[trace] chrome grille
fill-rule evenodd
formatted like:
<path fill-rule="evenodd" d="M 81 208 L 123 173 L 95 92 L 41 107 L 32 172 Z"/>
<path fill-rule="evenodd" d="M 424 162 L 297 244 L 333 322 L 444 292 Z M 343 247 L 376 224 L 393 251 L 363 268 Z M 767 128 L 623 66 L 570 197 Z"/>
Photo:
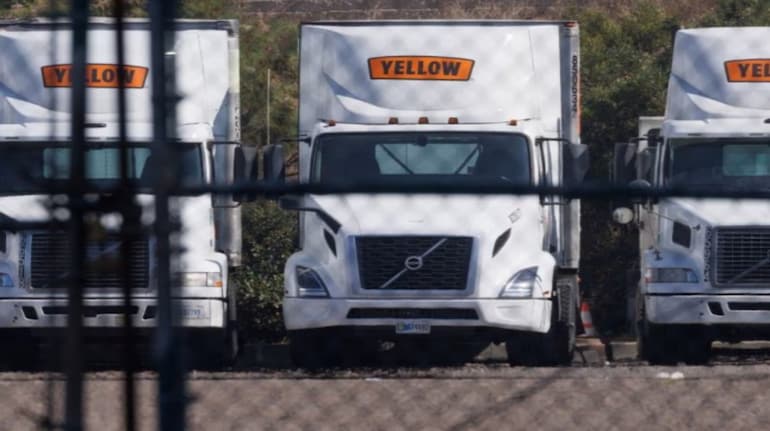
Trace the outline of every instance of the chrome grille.
<path fill-rule="evenodd" d="M 727 284 L 743 273 L 745 274 L 733 282 L 734 285 L 770 285 L 770 229 L 746 228 L 716 228 L 714 251 L 712 255 L 714 260 L 713 269 L 715 273 L 714 280 L 716 284 Z"/>
<path fill-rule="evenodd" d="M 382 236 L 356 237 L 357 253 L 362 289 L 401 290 L 461 290 L 466 289 L 473 241 L 471 237 L 413 236 L 396 237 Z M 407 269 L 405 263 L 408 257 L 422 256 L 433 248 L 433 250 L 423 257 L 419 269 Z"/>
<path fill-rule="evenodd" d="M 71 262 L 68 237 L 65 232 L 35 232 L 31 236 L 30 286 L 37 289 L 66 289 L 71 269 Z M 84 287 L 88 289 L 118 289 L 122 287 L 120 276 L 121 242 L 117 235 L 109 235 L 102 240 L 86 242 L 85 258 L 86 266 L 84 277 Z M 131 275 L 131 288 L 147 288 L 149 284 L 149 242 L 145 239 L 131 242 L 131 252 L 128 264 Z"/>

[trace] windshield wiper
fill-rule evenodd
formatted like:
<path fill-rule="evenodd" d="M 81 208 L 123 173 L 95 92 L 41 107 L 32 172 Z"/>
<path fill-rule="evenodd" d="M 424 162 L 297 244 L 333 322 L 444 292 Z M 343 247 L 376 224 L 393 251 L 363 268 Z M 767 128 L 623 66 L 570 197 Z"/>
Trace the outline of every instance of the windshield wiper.
<path fill-rule="evenodd" d="M 473 156 L 479 151 L 479 147 L 477 146 L 465 159 L 462 163 L 454 173 L 455 175 L 460 174 L 463 168 L 467 167 L 466 166 L 470 161 Z"/>
<path fill-rule="evenodd" d="M 385 146 L 381 144 L 381 148 L 386 152 L 386 154 L 390 157 L 398 164 L 409 174 L 414 175 L 414 172 L 404 163 L 396 156 Z"/>

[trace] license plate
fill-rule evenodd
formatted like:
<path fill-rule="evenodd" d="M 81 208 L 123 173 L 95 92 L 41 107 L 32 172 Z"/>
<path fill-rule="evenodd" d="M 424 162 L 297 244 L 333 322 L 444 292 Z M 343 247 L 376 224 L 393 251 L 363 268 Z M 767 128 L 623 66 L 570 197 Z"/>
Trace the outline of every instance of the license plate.
<path fill-rule="evenodd" d="M 183 306 L 180 311 L 181 311 L 181 318 L 184 320 L 204 320 L 209 318 L 207 311 L 204 307 L 190 306 Z"/>
<path fill-rule="evenodd" d="M 395 330 L 396 334 L 430 334 L 430 323 L 423 321 L 401 321 L 396 323 Z"/>

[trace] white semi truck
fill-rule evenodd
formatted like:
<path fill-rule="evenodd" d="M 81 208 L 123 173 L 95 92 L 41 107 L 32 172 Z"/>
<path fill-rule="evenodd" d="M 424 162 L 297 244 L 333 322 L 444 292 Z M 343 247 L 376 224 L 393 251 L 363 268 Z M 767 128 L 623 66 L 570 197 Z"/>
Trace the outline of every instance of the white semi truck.
<path fill-rule="evenodd" d="M 640 203 L 621 205 L 614 211 L 614 220 L 623 223 L 637 222 L 639 229 L 640 253 L 640 277 L 636 305 L 639 354 L 652 363 L 701 362 L 708 361 L 712 340 L 737 341 L 754 338 L 770 338 L 770 207 L 766 200 L 701 198 L 676 198 L 645 199 Z M 615 180 L 642 189 L 656 188 L 722 194 L 766 191 L 770 185 L 770 65 L 769 28 L 746 28 L 681 29 L 676 36 L 664 117 L 647 117 L 640 120 L 640 137 L 633 143 L 616 145 Z"/>
<path fill-rule="evenodd" d="M 576 22 L 496 21 L 373 21 L 307 23 L 300 26 L 299 182 L 346 192 L 284 196 L 282 207 L 300 211 L 300 251 L 292 255 L 285 266 L 284 321 L 290 335 L 292 357 L 298 365 L 315 366 L 332 363 L 347 350 L 379 340 L 435 340 L 444 337 L 505 342 L 511 362 L 558 364 L 571 362 L 576 328 L 580 226 L 579 202 L 545 194 L 516 195 L 504 189 L 571 186 L 587 169 L 587 154 L 579 139 L 579 36 Z M 497 193 L 413 194 L 412 189 L 442 187 L 492 189 Z M 276 147 L 267 152 L 268 161 L 278 159 Z M 368 193 L 372 188 L 388 189 L 388 194 Z"/>
<path fill-rule="evenodd" d="M 47 335 L 67 325 L 69 259 L 66 227 L 32 229 L 23 228 L 61 219 L 52 209 L 61 198 L 48 198 L 53 191 L 65 187 L 69 178 L 71 95 L 73 81 L 71 60 L 72 30 L 68 23 L 39 20 L 0 23 L 0 47 L 4 60 L 0 66 L 0 245 L 0 332 L 13 338 L 17 346 L 30 335 Z M 89 218 L 85 255 L 83 322 L 89 333 L 109 334 L 122 327 L 126 315 L 140 331 L 148 331 L 158 324 L 155 239 L 150 232 L 154 219 L 153 176 L 166 168 L 161 161 L 153 159 L 152 104 L 151 83 L 154 78 L 150 57 L 150 25 L 148 20 L 125 20 L 125 64 L 117 64 L 115 22 L 97 17 L 89 23 L 86 74 L 86 184 L 91 193 L 88 202 L 104 205 L 120 181 L 118 94 L 121 80 L 127 101 L 126 132 L 129 186 L 136 188 L 139 217 L 145 232 L 131 242 L 130 261 L 124 261 L 130 270 L 131 308 L 124 310 L 118 259 L 122 259 L 119 209 Z M 241 155 L 239 123 L 238 28 L 237 21 L 181 21 L 175 22 L 175 47 L 165 55 L 173 56 L 176 66 L 176 83 L 179 99 L 175 125 L 169 133 L 178 151 L 173 153 L 179 164 L 179 179 L 184 187 L 233 182 L 237 155 Z M 240 208 L 233 197 L 206 195 L 172 197 L 172 206 L 178 213 L 174 242 L 172 298 L 178 313 L 177 324 L 193 333 L 194 355 L 216 360 L 232 358 L 238 348 L 235 333 L 235 290 L 228 273 L 241 262 Z"/>

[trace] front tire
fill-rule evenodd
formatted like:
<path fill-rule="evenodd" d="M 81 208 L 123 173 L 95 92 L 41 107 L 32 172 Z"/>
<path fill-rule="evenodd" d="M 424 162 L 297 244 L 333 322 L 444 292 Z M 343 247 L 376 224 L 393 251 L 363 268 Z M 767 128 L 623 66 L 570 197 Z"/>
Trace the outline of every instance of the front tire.
<path fill-rule="evenodd" d="M 237 285 L 229 278 L 227 297 L 227 319 L 225 347 L 225 359 L 226 365 L 235 365 L 242 347 L 242 341 L 240 336 L 237 315 Z"/>
<path fill-rule="evenodd" d="M 644 296 L 638 291 L 637 296 L 637 348 L 639 359 L 645 360 L 651 365 L 675 365 L 681 361 L 689 365 L 700 365 L 708 363 L 711 353 L 711 342 L 704 328 L 696 326 L 654 324 L 648 321 L 644 301 Z"/>
<path fill-rule="evenodd" d="M 506 348 L 509 364 L 513 366 L 521 365 L 526 366 L 563 366 L 571 364 L 574 355 L 576 328 L 576 318 L 577 312 L 575 295 L 571 293 L 566 297 L 556 298 L 551 299 L 551 323 L 549 331 L 545 334 L 529 332 L 520 332 L 512 334 L 506 341 Z M 565 310 L 561 315 L 560 310 Z"/>
<path fill-rule="evenodd" d="M 208 328 L 204 329 L 199 329 L 189 330 L 186 339 L 189 362 L 193 369 L 200 369 L 213 371 L 221 369 L 232 365 L 233 361 L 232 351 L 229 346 L 228 339 L 228 330 L 225 328 Z"/>
<path fill-rule="evenodd" d="M 341 362 L 341 345 L 338 338 L 330 337 L 326 334 L 320 331 L 289 331 L 289 347 L 291 359 L 295 366 L 311 370 L 334 367 Z"/>
<path fill-rule="evenodd" d="M 331 328 L 288 331 L 290 355 L 293 363 L 297 367 L 312 370 L 342 366 L 351 366 L 372 365 L 380 362 L 379 351 L 381 343 L 375 338 L 352 334 Z"/>

